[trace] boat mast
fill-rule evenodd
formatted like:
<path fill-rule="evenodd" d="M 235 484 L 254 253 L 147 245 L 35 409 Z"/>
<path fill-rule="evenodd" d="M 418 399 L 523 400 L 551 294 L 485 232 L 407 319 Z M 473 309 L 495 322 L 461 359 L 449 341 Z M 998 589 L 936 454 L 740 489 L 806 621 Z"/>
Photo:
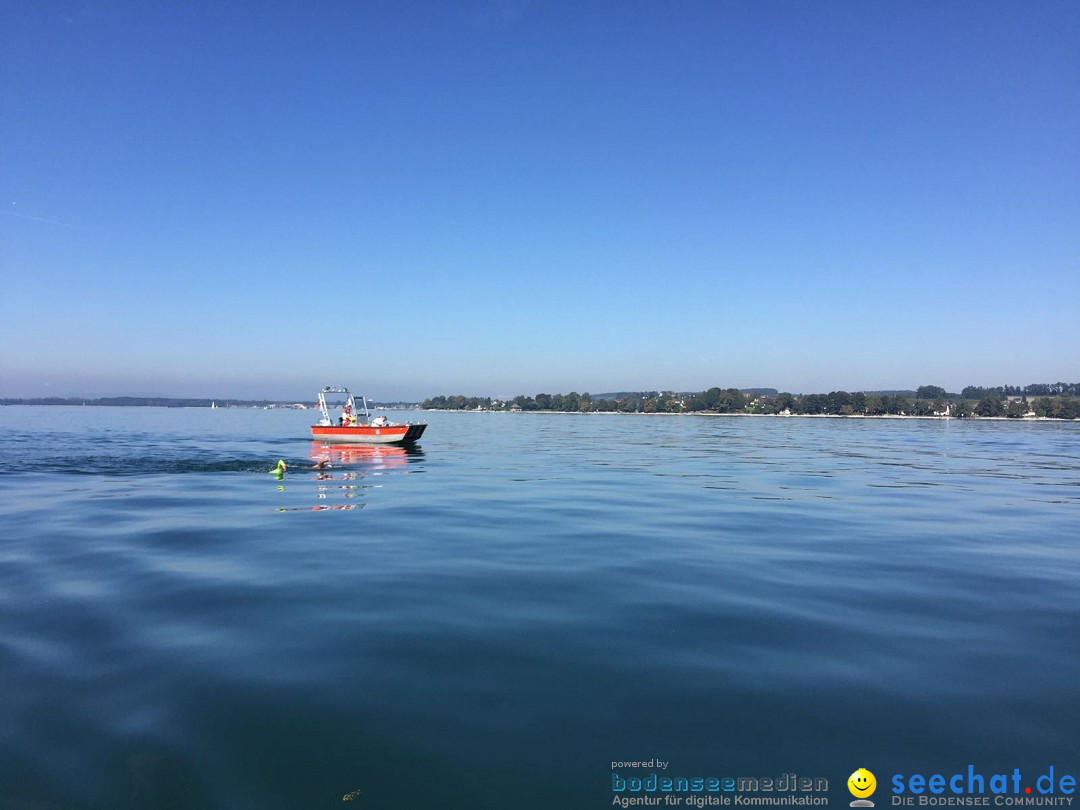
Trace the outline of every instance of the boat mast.
<path fill-rule="evenodd" d="M 325 396 L 326 392 L 332 390 L 328 387 L 319 392 L 318 397 L 318 403 L 322 418 L 322 424 L 329 425 L 332 423 L 331 422 Z"/>

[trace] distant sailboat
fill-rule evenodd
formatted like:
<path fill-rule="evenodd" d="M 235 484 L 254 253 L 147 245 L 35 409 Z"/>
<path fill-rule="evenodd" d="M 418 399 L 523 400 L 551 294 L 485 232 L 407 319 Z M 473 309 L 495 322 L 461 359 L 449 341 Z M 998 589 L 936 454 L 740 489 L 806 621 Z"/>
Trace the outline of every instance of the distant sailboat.
<path fill-rule="evenodd" d="M 215 409 L 217 408 L 216 403 L 216 401 L 212 401 L 211 408 L 211 409 Z"/>

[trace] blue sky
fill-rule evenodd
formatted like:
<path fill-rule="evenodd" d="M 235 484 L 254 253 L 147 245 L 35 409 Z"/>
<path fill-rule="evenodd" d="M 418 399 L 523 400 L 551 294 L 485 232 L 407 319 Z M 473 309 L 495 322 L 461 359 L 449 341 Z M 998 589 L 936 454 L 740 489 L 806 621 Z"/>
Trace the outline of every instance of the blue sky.
<path fill-rule="evenodd" d="M 768 386 L 800 392 L 1080 380 L 1080 3 L 1067 2 L 494 2 L 248 2 L 122 3 L 88 0 L 6 0 L 0 17 L 0 396 L 141 394 L 306 398 L 326 384 L 345 384 L 379 399 L 552 392 Z"/>

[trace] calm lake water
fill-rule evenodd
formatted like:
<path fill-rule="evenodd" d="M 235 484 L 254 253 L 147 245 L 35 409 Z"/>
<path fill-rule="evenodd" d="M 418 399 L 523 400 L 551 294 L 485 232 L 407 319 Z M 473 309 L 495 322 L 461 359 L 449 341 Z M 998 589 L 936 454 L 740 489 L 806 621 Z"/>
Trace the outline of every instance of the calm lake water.
<path fill-rule="evenodd" d="M 431 422 L 420 448 L 334 452 L 328 479 L 305 467 L 326 452 L 306 438 L 311 411 L 5 407 L 0 419 L 0 808 L 605 808 L 613 805 L 612 775 L 644 777 L 658 768 L 614 767 L 613 762 L 663 759 L 671 776 L 807 776 L 828 778 L 830 807 L 847 807 L 846 777 L 861 765 L 878 775 L 877 807 L 887 807 L 892 774 L 968 773 L 1080 773 L 1080 424 L 1060 423 L 436 413 L 404 416 Z M 266 472 L 281 457 L 292 469 L 281 481 Z"/>

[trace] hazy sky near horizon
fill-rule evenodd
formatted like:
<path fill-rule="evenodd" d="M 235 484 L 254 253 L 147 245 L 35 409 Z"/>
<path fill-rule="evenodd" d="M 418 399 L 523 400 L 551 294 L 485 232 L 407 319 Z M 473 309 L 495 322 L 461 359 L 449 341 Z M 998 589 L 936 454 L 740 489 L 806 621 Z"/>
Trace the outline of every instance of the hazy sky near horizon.
<path fill-rule="evenodd" d="M 311 398 L 321 386 L 345 384 L 374 398 L 767 386 L 799 392 L 1077 381 L 1080 367 L 1080 2 L 1059 2 L 684 2 L 586 1 L 113 3 L 102 0 L 7 0 L 0 16 L 0 396 L 153 394 L 186 396 Z"/>

